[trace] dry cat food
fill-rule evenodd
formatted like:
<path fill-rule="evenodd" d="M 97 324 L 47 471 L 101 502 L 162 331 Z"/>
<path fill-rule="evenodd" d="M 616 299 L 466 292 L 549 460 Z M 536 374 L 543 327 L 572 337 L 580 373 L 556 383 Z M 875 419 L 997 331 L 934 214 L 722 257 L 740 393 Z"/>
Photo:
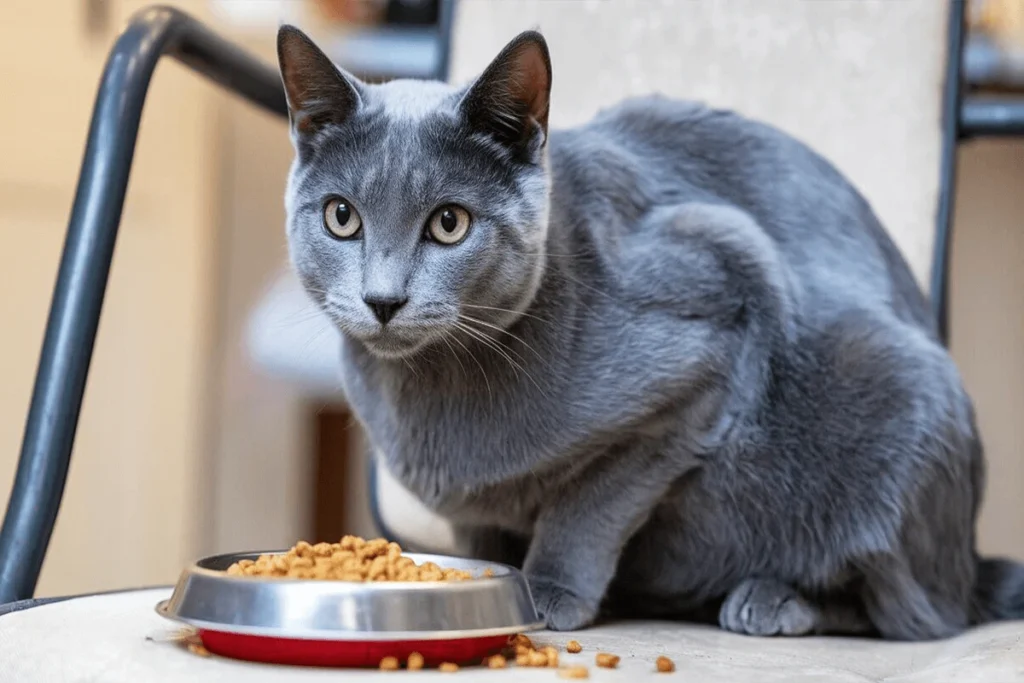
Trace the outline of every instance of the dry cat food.
<path fill-rule="evenodd" d="M 353 536 L 346 536 L 338 543 L 318 543 L 313 545 L 302 540 L 283 555 L 262 555 L 255 560 L 239 560 L 227 569 L 228 574 L 255 577 L 313 579 L 366 582 L 399 581 L 425 582 L 466 580 L 472 578 L 469 571 L 439 567 L 431 561 L 418 566 L 413 559 L 403 555 L 400 545 L 380 538 L 368 540 Z M 485 572 L 485 576 L 491 576 L 492 572 Z"/>
<path fill-rule="evenodd" d="M 522 634 L 518 634 L 510 639 L 509 647 L 515 656 L 515 661 L 518 666 L 542 668 L 544 667 L 557 668 L 559 664 L 559 654 L 556 648 L 549 646 L 537 649 L 529 638 Z"/>
<path fill-rule="evenodd" d="M 582 652 L 582 646 L 578 641 L 574 640 L 570 640 L 566 646 L 566 652 L 574 654 Z"/>
<path fill-rule="evenodd" d="M 506 668 L 507 664 L 507 659 L 501 653 L 487 658 L 484 660 L 484 664 L 489 668 L 496 669 Z"/>
<path fill-rule="evenodd" d="M 658 672 L 665 673 L 671 673 L 676 669 L 673 661 L 667 657 L 663 656 L 659 656 L 656 661 L 656 668 Z"/>
<path fill-rule="evenodd" d="M 379 663 L 379 669 L 383 671 L 394 671 L 399 669 L 400 665 L 398 659 L 392 656 L 388 656 L 381 659 Z"/>
<path fill-rule="evenodd" d="M 438 667 L 439 671 L 449 673 L 453 673 L 458 671 L 459 667 L 457 664 L 449 662 L 444 662 Z"/>
<path fill-rule="evenodd" d="M 595 659 L 598 667 L 612 669 L 617 667 L 621 658 L 617 655 L 606 653 L 598 653 Z"/>
<path fill-rule="evenodd" d="M 423 669 L 425 661 L 423 656 L 417 652 L 412 652 L 407 659 L 407 670 L 419 670 Z"/>

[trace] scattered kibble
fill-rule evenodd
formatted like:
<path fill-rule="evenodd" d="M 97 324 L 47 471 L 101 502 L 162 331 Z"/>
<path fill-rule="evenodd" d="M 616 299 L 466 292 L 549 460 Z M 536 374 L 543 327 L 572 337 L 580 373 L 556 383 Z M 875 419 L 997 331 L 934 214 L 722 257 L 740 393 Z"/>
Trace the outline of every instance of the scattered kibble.
<path fill-rule="evenodd" d="M 506 668 L 507 664 L 507 659 L 502 655 L 498 654 L 490 657 L 485 660 L 485 663 L 488 668 L 495 669 L 499 669 Z"/>
<path fill-rule="evenodd" d="M 460 667 L 456 664 L 451 662 L 445 662 L 439 665 L 439 671 L 447 673 L 453 673 L 458 671 Z"/>
<path fill-rule="evenodd" d="M 566 646 L 566 652 L 574 654 L 582 652 L 582 645 L 578 641 L 574 640 L 570 640 Z"/>
<path fill-rule="evenodd" d="M 617 667 L 621 658 L 617 655 L 606 653 L 597 653 L 595 660 L 598 667 L 612 669 Z"/>
<path fill-rule="evenodd" d="M 294 578 L 369 582 L 392 581 L 411 581 L 415 582 L 468 580 L 472 578 L 470 571 L 439 567 L 430 561 L 418 566 L 411 558 L 403 555 L 401 547 L 382 538 L 367 540 L 354 536 L 346 536 L 338 543 L 318 543 L 314 545 L 302 540 L 283 555 L 262 555 L 255 560 L 245 559 L 232 564 L 226 571 L 231 575 L 270 578 Z"/>
<path fill-rule="evenodd" d="M 407 670 L 421 670 L 424 666 L 424 657 L 419 652 L 412 652 L 407 659 Z"/>
<path fill-rule="evenodd" d="M 195 642 L 189 642 L 187 646 L 189 651 L 190 652 L 195 655 L 203 657 L 208 657 L 212 655 L 201 643 Z"/>
<path fill-rule="evenodd" d="M 379 663 L 379 669 L 383 671 L 394 671 L 400 668 L 399 660 L 396 657 L 388 656 L 381 659 Z"/>
<path fill-rule="evenodd" d="M 169 636 L 168 640 L 184 645 L 191 654 L 203 657 L 209 657 L 211 654 L 204 645 L 196 630 L 191 628 L 181 629 L 173 633 Z"/>
<path fill-rule="evenodd" d="M 538 649 L 528 637 L 521 634 L 509 638 L 508 649 L 509 655 L 514 657 L 514 661 L 518 666 L 540 668 L 544 667 L 557 668 L 559 664 L 559 654 L 558 649 L 552 646 L 545 646 Z"/>
<path fill-rule="evenodd" d="M 665 673 L 671 673 L 676 669 L 673 661 L 667 657 L 663 656 L 659 656 L 656 661 L 656 668 L 658 672 Z"/>
<path fill-rule="evenodd" d="M 589 678 L 589 670 L 583 666 L 573 666 L 571 667 L 563 667 L 558 670 L 558 677 L 566 679 L 585 679 Z"/>
<path fill-rule="evenodd" d="M 522 650 L 531 650 L 535 649 L 531 640 L 526 636 L 522 634 L 516 634 L 510 638 L 509 644 L 516 650 L 517 654 Z"/>

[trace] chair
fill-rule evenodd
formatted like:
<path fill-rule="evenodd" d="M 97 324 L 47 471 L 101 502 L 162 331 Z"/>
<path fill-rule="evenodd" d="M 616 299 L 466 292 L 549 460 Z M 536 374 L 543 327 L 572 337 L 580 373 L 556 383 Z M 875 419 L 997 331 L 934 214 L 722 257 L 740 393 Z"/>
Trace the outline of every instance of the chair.
<path fill-rule="evenodd" d="M 650 89 L 710 100 L 774 122 L 823 150 L 862 187 L 894 234 L 920 280 L 927 283 L 942 336 L 947 332 L 948 250 L 957 144 L 966 137 L 1024 134 L 1024 106 L 963 96 L 964 0 L 941 6 L 842 3 L 853 29 L 842 37 L 855 41 L 857 21 L 873 26 L 879 12 L 895 12 L 902 18 L 898 29 L 914 33 L 914 45 L 932 50 L 917 63 L 897 51 L 902 36 L 883 35 L 871 46 L 893 49 L 872 55 L 882 64 L 856 58 L 865 45 L 834 45 L 847 78 L 835 87 L 856 90 L 864 111 L 847 112 L 820 94 L 835 83 L 825 70 L 804 69 L 814 86 L 806 97 L 785 71 L 786 88 L 769 75 L 781 55 L 800 68 L 822 54 L 802 31 L 830 18 L 831 3 L 747 4 L 739 13 L 717 3 L 686 3 L 684 12 L 644 14 L 629 0 L 594 3 L 571 0 L 510 0 L 500 3 L 463 3 L 452 33 L 452 75 L 460 80 L 476 72 L 512 32 L 540 23 L 550 38 L 555 66 L 554 125 L 567 125 L 587 117 L 597 105 Z M 17 634 L 0 621 L 0 647 L 14 643 L 33 663 L 13 662 L 13 675 L 67 671 L 89 676 L 86 666 L 72 669 L 43 642 L 45 636 L 75 638 L 67 628 L 88 624 L 77 646 L 95 653 L 120 646 L 130 661 L 118 670 L 123 681 L 169 672 L 191 681 L 231 674 L 231 662 L 216 662 L 201 673 L 167 653 L 142 655 L 135 628 L 153 628 L 153 614 L 141 615 L 139 604 L 154 604 L 156 591 L 70 600 L 37 609 L 31 599 L 59 508 L 147 86 L 158 59 L 166 54 L 257 106 L 283 116 L 287 113 L 277 74 L 179 11 L 156 7 L 137 14 L 113 48 L 99 90 L 50 313 L 16 477 L 0 536 L 0 606 L 0 614 L 17 612 Z M 905 681 L 964 676 L 979 680 L 1009 680 L 1021 671 L 1021 655 L 1007 654 L 1022 635 L 1020 624 L 1005 624 L 967 633 L 952 644 L 934 643 L 897 646 L 844 640 L 756 641 L 712 630 L 642 623 L 598 628 L 585 634 L 588 645 L 653 655 L 660 648 L 674 648 L 703 680 L 810 680 L 816 676 L 878 679 L 900 671 Z M 936 176 L 900 196 L 891 192 L 903 169 L 885 169 L 857 143 L 868 138 L 885 147 L 917 134 L 914 162 L 935 163 Z M 381 470 L 371 482 L 382 526 L 416 545 L 431 545 L 409 518 L 421 515 Z M 666 45 L 730 45 L 730 55 L 687 63 Z M 877 69 L 905 70 L 895 87 L 879 90 L 868 76 Z M 770 47 L 747 45 L 742 36 L 771 27 Z M 578 35 L 609 50 L 575 53 L 568 47 Z M 246 670 L 256 680 L 301 677 L 306 673 Z M 836 124 L 866 136 L 852 142 L 834 134 Z M 597 76 L 573 80 L 574 69 Z M 135 655 L 150 657 L 149 665 L 134 661 Z M 806 116 L 807 107 L 823 108 Z"/>

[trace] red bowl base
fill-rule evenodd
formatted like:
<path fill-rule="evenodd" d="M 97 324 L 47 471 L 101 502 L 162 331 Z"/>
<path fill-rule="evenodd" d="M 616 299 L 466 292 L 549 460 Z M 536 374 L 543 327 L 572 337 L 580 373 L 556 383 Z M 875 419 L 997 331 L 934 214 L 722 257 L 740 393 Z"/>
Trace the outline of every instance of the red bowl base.
<path fill-rule="evenodd" d="M 392 656 L 397 658 L 403 667 L 409 655 L 418 651 L 424 658 L 426 667 L 433 668 L 444 662 L 463 664 L 479 664 L 486 657 L 500 652 L 508 643 L 508 635 L 442 640 L 368 641 L 305 640 L 240 634 L 200 629 L 199 634 L 205 648 L 212 653 L 231 658 L 264 663 L 310 666 L 356 668 L 377 667 L 384 657 Z"/>

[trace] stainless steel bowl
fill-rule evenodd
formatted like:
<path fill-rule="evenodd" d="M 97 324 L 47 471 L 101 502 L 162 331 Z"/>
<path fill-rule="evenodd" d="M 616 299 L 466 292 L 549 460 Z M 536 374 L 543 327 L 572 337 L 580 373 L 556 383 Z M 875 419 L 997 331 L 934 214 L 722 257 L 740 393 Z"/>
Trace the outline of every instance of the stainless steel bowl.
<path fill-rule="evenodd" d="M 419 564 L 429 561 L 441 566 L 469 570 L 477 579 L 447 582 L 388 582 L 362 583 L 327 580 L 273 579 L 227 575 L 224 571 L 234 562 L 273 553 L 243 553 L 214 556 L 199 561 L 183 571 L 170 599 L 157 604 L 156 611 L 163 616 L 202 629 L 221 632 L 297 639 L 350 641 L 435 640 L 493 636 L 522 632 L 542 627 L 524 577 L 518 570 L 504 565 L 444 556 L 409 554 Z M 487 568 L 494 572 L 494 577 L 482 577 Z"/>

